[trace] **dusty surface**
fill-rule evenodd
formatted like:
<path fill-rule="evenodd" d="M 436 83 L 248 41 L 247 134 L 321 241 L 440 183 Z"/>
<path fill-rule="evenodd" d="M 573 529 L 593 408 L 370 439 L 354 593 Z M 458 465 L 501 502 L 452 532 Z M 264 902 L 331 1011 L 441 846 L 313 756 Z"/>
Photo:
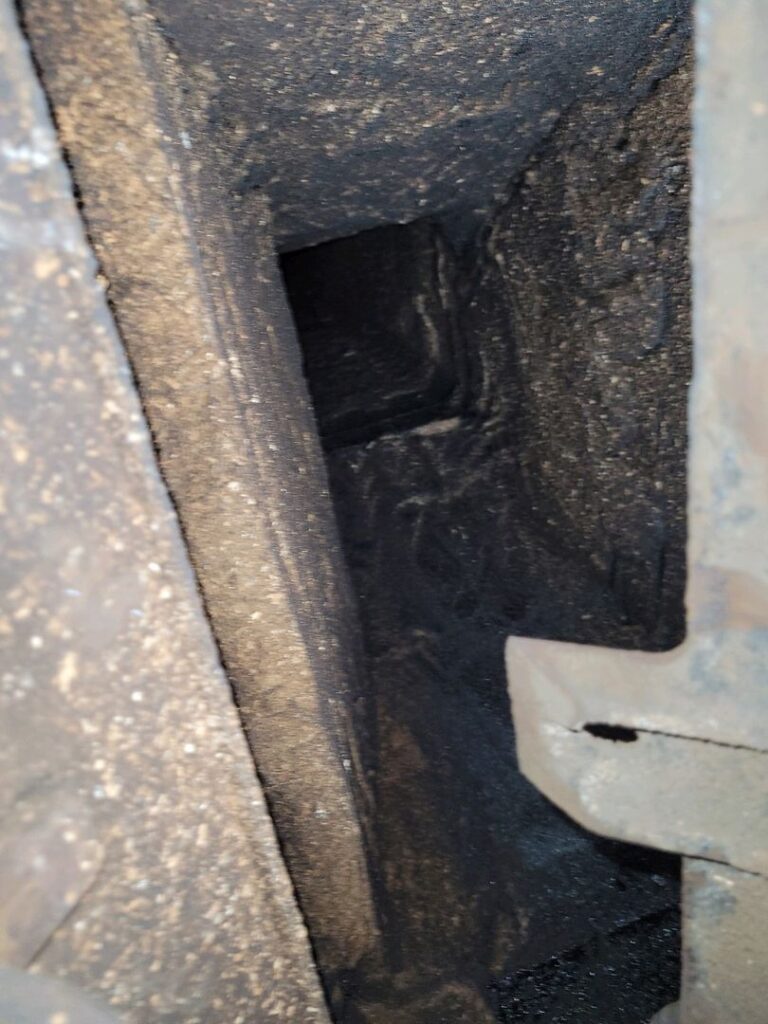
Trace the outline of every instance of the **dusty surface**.
<path fill-rule="evenodd" d="M 311 383 L 313 408 L 321 439 L 327 448 L 344 446 L 460 413 L 467 399 L 467 356 L 458 328 L 455 296 L 456 260 L 438 225 L 423 219 L 408 225 L 391 225 L 285 255 L 280 262 L 293 315 L 302 343 L 304 370 Z"/>
<path fill-rule="evenodd" d="M 766 935 L 768 903 L 768 878 L 739 871 L 727 866 L 686 858 L 684 872 L 684 975 L 679 1024 L 758 1024 L 765 1020 L 765 981 L 768 970 L 768 939 Z"/>
<path fill-rule="evenodd" d="M 664 655 L 608 651 L 512 638 L 508 646 L 509 678 L 523 770 L 543 791 L 578 820 L 604 834 L 646 843 L 684 854 L 684 968 L 679 1013 L 682 1024 L 758 1024 L 765 1019 L 765 911 L 768 840 L 766 822 L 768 734 L 765 680 L 768 567 L 765 555 L 768 417 L 763 392 L 768 373 L 761 300 L 768 255 L 763 223 L 768 202 L 763 166 L 768 156 L 768 134 L 763 130 L 768 107 L 768 9 L 753 0 L 734 6 L 720 0 L 701 0 L 698 9 L 693 246 L 695 344 L 690 416 L 688 584 L 686 594 L 688 629 L 684 644 Z"/>
<path fill-rule="evenodd" d="M 768 564 L 764 555 L 768 418 L 760 384 L 768 374 L 760 313 L 755 306 L 768 260 L 764 233 L 756 227 L 768 206 L 764 180 L 752 171 L 768 154 L 766 135 L 761 131 L 768 92 L 765 35 L 768 17 L 762 5 L 745 5 L 734 19 L 714 0 L 701 8 L 697 99 L 694 310 L 696 319 L 689 472 L 688 631 L 684 644 L 665 654 L 638 654 L 511 639 L 508 651 L 511 694 L 520 731 L 519 752 L 526 772 L 548 795 L 585 824 L 608 834 L 762 873 L 768 872 L 768 824 L 765 817 L 768 702 L 764 682 L 768 612 Z M 632 743 L 605 743 L 589 724 L 623 726 Z M 642 773 L 647 785 L 636 793 L 633 779 Z M 738 70 L 732 66 L 735 51 L 745 55 Z"/>
<path fill-rule="evenodd" d="M 525 172 L 519 189 L 494 220 L 488 241 L 489 261 L 470 310 L 470 329 L 483 331 L 498 354 L 487 370 L 486 400 L 507 408 L 520 483 L 507 489 L 522 493 L 533 528 L 546 537 L 550 566 L 542 571 L 541 555 L 531 561 L 547 584 L 559 577 L 543 609 L 521 614 L 512 631 L 524 635 L 554 635 L 558 638 L 629 647 L 668 648 L 682 640 L 685 533 L 686 386 L 690 375 L 690 276 L 687 261 L 691 63 L 674 70 L 685 37 L 678 24 L 662 32 L 656 54 L 638 73 L 627 94 L 582 103 L 571 112 Z"/>
<path fill-rule="evenodd" d="M 598 935 L 578 949 L 564 952 L 531 969 L 520 971 L 506 980 L 499 988 L 500 1021 L 504 1024 L 518 1024 L 522 1021 L 544 1021 L 548 1024 L 602 1024 L 607 1021 L 648 1023 L 652 1013 L 677 986 L 679 971 L 679 911 L 672 909 L 658 912 L 619 927 L 609 935 Z M 652 1024 L 674 1024 L 670 1021 L 654 1020 Z"/>
<path fill-rule="evenodd" d="M 31 974 L 17 969 L 0 966 L 0 1015 L 5 1024 L 38 1024 L 42 1021 L 58 1020 L 66 1022 L 73 1019 L 79 1024 L 119 1024 L 118 1018 L 103 1006 L 68 983 Z"/>
<path fill-rule="evenodd" d="M 152 0 L 150 8 L 206 109 L 207 133 L 225 155 L 224 172 L 228 188 L 248 198 L 262 194 L 270 199 L 278 248 L 293 249 L 382 224 L 407 221 L 436 212 L 459 215 L 458 233 L 465 231 L 465 216 L 477 226 L 571 103 L 626 81 L 653 51 L 657 27 L 685 13 L 682 0 L 560 0 L 556 3 L 533 0 L 420 0 L 419 4 L 352 2 L 319 4 L 314 0 L 218 0 L 214 17 L 207 0 Z"/>
<path fill-rule="evenodd" d="M 312 923 L 312 938 L 332 989 L 338 972 L 371 951 L 376 929 L 356 800 L 363 788 L 352 731 L 355 638 L 350 633 L 351 611 L 338 557 L 326 480 L 296 346 L 269 241 L 264 205 L 243 210 L 220 187 L 214 153 L 198 149 L 193 107 L 177 122 L 174 103 L 186 98 L 172 80 L 176 69 L 140 8 L 125 9 L 120 2 L 25 4 L 26 21 L 83 198 L 83 207 L 153 433 L 162 472 L 172 493 L 222 655 L 303 909 Z"/>
<path fill-rule="evenodd" d="M 641 856 L 623 860 L 620 848 L 597 841 L 572 825 L 536 794 L 516 769 L 501 655 L 507 632 L 654 649 L 675 644 L 683 628 L 685 411 L 690 342 L 686 256 L 690 77 L 684 54 L 688 32 L 683 21 L 658 33 L 656 57 L 639 69 L 630 88 L 574 105 L 530 164 L 478 239 L 455 257 L 452 302 L 469 366 L 469 392 L 458 415 L 449 403 L 426 424 L 404 431 L 395 422 L 368 442 L 328 452 L 331 481 L 345 548 L 360 604 L 368 659 L 376 834 L 390 954 L 405 987 L 415 974 L 462 980 L 488 998 L 488 985 L 676 900 L 674 880 Z M 360 413 L 382 399 L 380 389 L 360 390 Z M 654 1011 L 674 996 L 674 971 L 659 991 Z M 430 287 L 415 263 L 413 294 Z M 364 291 L 357 314 L 364 323 L 371 307 Z M 674 935 L 649 945 L 674 949 Z M 632 1019 L 627 995 L 620 1019 Z"/>
<path fill-rule="evenodd" d="M 596 957 L 595 937 L 649 918 L 651 959 L 674 946 L 668 923 L 651 916 L 676 903 L 675 864 L 596 840 L 565 820 L 520 776 L 515 763 L 501 656 L 507 632 L 654 648 L 674 644 L 681 630 L 685 380 L 688 356 L 686 238 L 687 8 L 672 2 L 523 4 L 505 17 L 526 19 L 502 39 L 499 4 L 422 5 L 383 59 L 391 78 L 333 65 L 324 79 L 329 47 L 348 50 L 349 9 L 339 37 L 328 5 L 219 5 L 156 3 L 126 19 L 120 4 L 25 2 L 25 8 L 153 430 L 339 1019 L 424 1024 L 494 1020 L 506 979 L 581 948 Z M 370 289 L 370 308 L 354 288 L 330 303 L 353 305 L 353 341 L 371 316 L 378 322 L 358 352 L 363 369 L 372 345 L 402 340 L 416 322 L 420 350 L 395 389 L 386 357 L 381 374 L 360 375 L 354 426 L 369 443 L 334 447 L 327 465 L 363 628 L 365 672 L 354 662 L 354 618 L 335 551 L 334 529 L 296 347 L 269 248 L 264 198 L 272 199 L 278 240 L 284 247 L 434 211 L 426 236 L 449 258 L 437 276 L 429 259 L 402 260 L 399 295 L 412 296 L 420 315 L 395 336 L 378 330 L 390 311 Z M 445 351 L 435 324 L 445 312 L 459 334 L 461 395 L 434 387 L 428 358 Z M 334 360 L 346 358 L 344 342 L 309 368 L 334 418 Z M 460 65 L 486 59 L 491 34 L 493 79 L 469 75 L 466 94 L 481 116 L 464 121 Z M 381 149 L 356 125 L 375 91 L 401 140 L 372 122 Z M 406 425 L 394 415 L 398 389 L 411 403 L 438 395 L 435 411 Z M 359 6 L 375 52 L 389 14 L 403 5 Z M 339 86 L 348 101 L 322 121 L 311 105 L 331 103 Z M 432 53 L 432 78 L 413 48 L 422 42 Z M 505 98 L 485 124 L 483 111 L 498 94 Z M 426 107 L 437 117 L 436 136 L 423 124 Z M 363 39 L 358 60 L 377 63 Z M 286 35 L 292 9 L 305 14 Z M 293 37 L 292 60 L 279 51 Z M 658 1007 L 675 996 L 658 990 Z"/>
<path fill-rule="evenodd" d="M 108 1002 L 126 1024 L 160 1019 L 179 1024 L 233 1024 L 237 1021 L 322 1021 L 328 1018 L 305 931 L 223 672 L 201 606 L 178 524 L 157 470 L 148 431 L 81 222 L 43 98 L 10 4 L 1 3 L 0 12 L 0 242 L 3 249 L 0 325 L 3 559 L 0 575 L 0 864 L 0 949 L 4 959 L 72 982 Z M 55 985 L 38 988 L 39 1008 L 59 991 Z M 49 1022 L 60 1021 L 66 1005 L 48 1002 Z"/>

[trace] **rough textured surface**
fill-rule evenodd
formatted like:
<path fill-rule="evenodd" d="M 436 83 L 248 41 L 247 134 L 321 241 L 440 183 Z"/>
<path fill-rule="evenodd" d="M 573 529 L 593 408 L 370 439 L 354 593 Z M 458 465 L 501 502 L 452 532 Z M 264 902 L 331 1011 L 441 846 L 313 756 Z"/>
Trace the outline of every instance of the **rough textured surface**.
<path fill-rule="evenodd" d="M 525 172 L 519 188 L 493 221 L 488 243 L 491 260 L 470 327 L 489 319 L 487 333 L 506 341 L 489 371 L 488 395 L 509 407 L 520 483 L 533 527 L 557 560 L 572 567 L 570 572 L 547 567 L 542 574 L 551 591 L 537 623 L 529 613 L 512 626 L 513 632 L 629 647 L 668 648 L 682 640 L 685 531 L 686 384 L 690 374 L 690 278 L 687 260 L 691 75 L 690 60 L 680 62 L 688 30 L 685 21 L 666 24 L 658 31 L 656 48 L 625 92 L 582 101 L 571 110 Z"/>
<path fill-rule="evenodd" d="M 187 101 L 172 79 L 175 69 L 140 4 L 32 1 L 25 4 L 26 21 L 82 195 L 85 214 L 152 429 L 162 471 L 173 496 L 216 635 L 297 890 L 331 989 L 339 972 L 371 951 L 376 930 L 356 801 L 365 802 L 352 730 L 355 639 L 350 630 L 352 615 L 337 553 L 327 485 L 295 342 L 271 250 L 265 209 L 234 207 L 219 185 L 214 152 L 197 144 L 194 106 L 177 116 L 174 103 Z"/>
<path fill-rule="evenodd" d="M 24 967 L 31 962 L 47 943 L 51 934 L 65 921 L 71 910 L 90 889 L 104 865 L 105 851 L 87 802 L 53 777 L 37 781 L 3 817 L 0 838 L 0 963 Z"/>
<path fill-rule="evenodd" d="M 305 372 L 310 383 L 315 417 L 326 448 L 366 441 L 387 432 L 427 423 L 461 413 L 468 399 L 467 356 L 459 336 L 455 295 L 456 274 L 455 257 L 437 224 L 420 219 L 408 225 L 380 228 L 283 256 L 281 265 L 291 308 L 302 343 Z"/>
<path fill-rule="evenodd" d="M 527 709 L 518 701 L 516 715 L 520 755 L 525 769 L 555 803 L 566 810 L 583 826 L 605 835 L 666 850 L 731 863 L 747 871 L 768 872 L 768 823 L 766 814 L 768 753 L 645 730 L 615 730 L 612 726 L 577 723 L 584 721 L 578 694 L 572 698 L 539 674 L 542 666 L 525 666 L 512 645 L 509 661 L 510 673 L 530 670 L 529 681 L 536 687 L 536 700 Z M 577 653 L 569 664 L 573 677 L 583 670 Z M 604 671 L 602 678 L 608 687 L 615 677 Z M 546 760 L 536 751 L 539 744 L 546 748 Z M 612 698 L 619 718 L 620 698 Z"/>
<path fill-rule="evenodd" d="M 686 239 L 689 68 L 683 57 L 688 30 L 683 20 L 659 33 L 655 58 L 639 71 L 630 89 L 574 105 L 475 243 L 457 255 L 450 286 L 468 366 L 469 396 L 460 416 L 438 409 L 429 423 L 328 453 L 331 481 L 343 540 L 360 605 L 368 657 L 376 840 L 391 956 L 406 986 L 410 974 L 465 981 L 487 996 L 489 984 L 677 899 L 673 881 L 640 857 L 621 862 L 620 851 L 581 832 L 537 796 L 515 768 L 501 649 L 510 626 L 520 633 L 653 648 L 673 644 L 682 630 L 686 376 L 689 364 Z M 674 988 L 660 993 L 657 1008 L 674 996 Z M 429 286 L 422 277 L 410 289 L 415 295 Z M 360 413 L 371 396 L 361 389 Z M 288 280 L 295 297 L 301 280 Z"/>
<path fill-rule="evenodd" d="M 266 193 L 273 208 L 277 247 L 294 249 L 381 224 L 408 221 L 437 211 L 479 223 L 569 105 L 590 93 L 626 82 L 654 47 L 654 32 L 686 10 L 682 0 L 559 0 L 545 3 L 537 0 L 422 0 L 417 4 L 355 0 L 317 4 L 316 0 L 218 0 L 214 14 L 207 0 L 153 0 L 150 7 L 206 108 L 208 131 L 225 154 L 227 186 L 246 197 Z"/>
<path fill-rule="evenodd" d="M 768 9 L 758 0 L 699 0 L 698 75 L 695 132 L 694 272 L 695 368 L 691 413 L 689 581 L 686 596 L 689 628 L 684 644 L 665 655 L 614 652 L 512 638 L 508 646 L 509 677 L 523 771 L 562 807 L 602 833 L 655 844 L 685 854 L 685 966 L 679 1011 L 680 1024 L 758 1024 L 765 1020 L 765 912 L 768 836 L 766 831 L 768 711 L 765 683 L 768 565 L 765 544 L 768 510 L 768 414 L 763 392 L 768 373 L 761 297 L 768 257 L 764 226 L 768 197 L 763 167 L 768 157 Z"/>
<path fill-rule="evenodd" d="M 70 1022 L 75 1021 L 79 1024 L 119 1024 L 118 1018 L 103 1006 L 65 982 L 28 974 L 20 970 L 0 966 L 0 1018 L 4 1024 L 38 1024 L 42 1021 Z"/>
<path fill-rule="evenodd" d="M 159 1019 L 180 1024 L 327 1020 L 307 938 L 232 700 L 207 626 L 176 518 L 158 475 L 149 434 L 72 196 L 72 189 L 11 4 L 0 3 L 0 243 L 3 249 L 0 324 L 3 558 L 0 573 L 0 827 L 5 867 L 14 862 L 13 845 L 27 851 L 27 915 L 3 903 L 0 926 L 38 924 L 53 884 L 65 884 L 66 915 L 53 901 L 49 934 L 13 951 L 14 960 L 98 994 L 129 1024 Z M 65 847 L 75 848 L 82 878 L 71 879 Z M 46 872 L 45 858 L 57 857 L 61 871 Z M 37 988 L 42 1006 L 51 988 Z"/>
<path fill-rule="evenodd" d="M 331 41 L 315 29 L 326 18 L 337 49 L 351 55 L 349 4 L 336 32 L 332 5 L 295 5 L 311 44 L 281 55 L 291 5 L 217 4 L 152 3 L 148 19 L 141 4 L 25 0 L 28 21 L 171 487 L 339 1019 L 411 1024 L 493 1020 L 503 980 L 675 903 L 675 863 L 597 841 L 564 819 L 520 776 L 515 765 L 500 651 L 507 631 L 652 647 L 674 643 L 681 626 L 681 517 L 684 377 L 687 366 L 685 172 L 687 135 L 686 6 L 673 3 L 462 4 L 455 20 L 431 3 L 421 6 L 399 52 L 411 58 L 416 43 L 434 49 L 432 64 L 377 83 L 391 123 L 402 123 L 406 154 L 376 125 L 383 151 L 350 133 L 352 106 L 317 132 L 344 137 L 324 178 L 311 109 L 325 86 L 306 69 L 325 61 Z M 264 194 L 273 200 L 283 246 L 432 211 L 435 217 L 410 227 L 427 245 L 388 249 L 404 323 L 418 326 L 402 391 L 415 418 L 405 430 L 388 360 L 355 391 L 338 360 L 365 361 L 394 325 L 374 275 L 384 247 L 371 246 L 370 269 L 354 266 L 356 290 L 335 289 L 322 357 L 307 364 L 325 423 L 351 401 L 357 445 L 334 448 L 329 466 L 345 550 L 360 603 L 367 669 L 356 674 L 352 614 L 334 552 L 334 531 L 293 336 L 269 253 Z M 444 80 L 462 78 L 458 50 L 486 60 L 488 31 L 499 46 L 490 67 L 513 83 L 490 122 L 459 124 Z M 445 349 L 445 310 L 462 365 L 461 402 L 433 371 Z M 296 175 L 286 187 L 262 188 L 258 163 L 265 155 Z M 329 242 L 338 268 L 367 245 L 362 235 L 350 243 Z M 361 11 L 374 36 L 402 4 Z M 651 918 L 650 962 L 671 938 L 660 919 Z M 384 936 L 378 944 L 361 843 L 374 869 L 374 900 Z M 302 69 L 288 90 L 268 81 L 272 67 Z M 443 121 L 436 137 L 410 114 L 424 107 Z M 616 483 L 616 463 L 636 457 L 635 476 Z M 519 15 L 530 26 L 529 49 L 517 49 Z M 288 286 L 307 287 L 305 252 Z M 356 823 L 352 779 L 363 796 L 363 830 Z M 638 551 L 637 533 L 650 517 L 654 530 Z M 453 193 L 464 167 L 471 169 L 465 192 Z M 503 186 L 504 198 L 490 214 L 487 200 Z M 586 444 L 586 486 L 576 488 Z M 358 82 L 346 97 L 369 102 Z M 482 70 L 472 82 L 487 101 Z M 416 404 L 437 394 L 434 413 Z M 658 991 L 658 1006 L 676 994 Z"/>
<path fill-rule="evenodd" d="M 599 935 L 579 949 L 563 953 L 530 970 L 521 971 L 507 980 L 499 989 L 500 1021 L 504 1024 L 518 1024 L 522 1021 L 542 1021 L 546 1024 L 602 1024 L 606 1021 L 647 1023 L 653 1011 L 678 984 L 679 960 L 676 947 L 679 943 L 679 911 L 672 909 L 654 914 L 618 928 L 609 936 Z M 665 1024 L 660 1019 L 653 1024 Z"/>
<path fill-rule="evenodd" d="M 674 1003 L 666 1007 L 653 1017 L 650 1024 L 680 1024 L 680 1012 L 679 1003 Z"/>
<path fill-rule="evenodd" d="M 768 259 L 764 232 L 747 228 L 746 211 L 758 225 L 768 206 L 764 178 L 752 171 L 768 157 L 768 135 L 759 129 L 768 108 L 768 11 L 761 5 L 741 4 L 733 14 L 714 1 L 700 7 L 696 159 L 695 247 L 696 368 L 691 407 L 689 584 L 686 595 L 689 627 L 685 643 L 663 656 L 511 640 L 508 649 L 510 684 L 520 740 L 518 748 L 526 775 L 579 820 L 605 834 L 654 844 L 694 856 L 722 860 L 748 870 L 768 872 L 768 835 L 764 810 L 768 787 L 764 765 L 768 754 L 768 697 L 764 686 L 768 613 L 768 561 L 765 554 L 768 414 L 759 382 L 768 378 L 761 314 L 756 304 Z M 589 725 L 622 726 L 636 742 L 623 744 L 602 740 Z M 633 779 L 642 771 L 648 787 L 638 793 Z M 737 72 L 731 59 L 735 52 L 744 53 Z"/>
<path fill-rule="evenodd" d="M 768 879 L 722 866 L 686 858 L 684 872 L 684 969 L 682 997 L 680 1007 L 680 1024 L 762 1024 L 766 1018 L 765 996 L 768 973 Z"/>

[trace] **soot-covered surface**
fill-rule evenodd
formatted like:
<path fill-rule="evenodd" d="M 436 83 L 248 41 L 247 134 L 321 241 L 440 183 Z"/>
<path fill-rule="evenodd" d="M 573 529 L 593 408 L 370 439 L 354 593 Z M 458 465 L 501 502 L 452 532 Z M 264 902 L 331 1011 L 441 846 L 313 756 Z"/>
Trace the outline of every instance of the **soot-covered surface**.
<path fill-rule="evenodd" d="M 510 633 L 652 649 L 673 646 L 683 631 L 685 411 L 690 352 L 687 241 L 689 84 L 685 26 L 669 23 L 631 89 L 571 106 L 471 246 L 453 252 L 437 220 L 396 229 L 387 239 L 385 263 L 376 271 L 377 231 L 283 260 L 328 454 L 328 467 L 346 557 L 359 602 L 367 659 L 370 744 L 365 752 L 377 809 L 374 827 L 380 903 L 397 988 L 465 985 L 505 1020 L 641 1024 L 676 993 L 675 861 L 599 840 L 578 828 L 544 800 L 517 771 L 502 657 L 503 640 Z M 410 339 L 418 351 L 390 372 L 345 373 L 390 346 L 402 349 Z M 368 272 L 350 271 L 355 288 L 322 287 L 323 266 L 335 281 L 351 253 L 367 250 Z M 428 404 L 404 426 L 399 402 L 426 394 Z M 458 332 L 452 375 L 440 374 L 450 349 L 440 323 Z M 323 358 L 316 348 L 336 323 L 344 326 Z M 338 441 L 338 408 L 359 435 Z"/>
<path fill-rule="evenodd" d="M 598 935 L 579 948 L 554 957 L 533 969 L 521 971 L 507 979 L 498 988 L 500 1024 L 517 1024 L 522 1021 L 540 1021 L 544 1024 L 594 1024 L 648 1021 L 676 988 L 680 962 L 676 950 L 679 939 L 679 914 L 674 910 L 662 910 L 617 929 L 609 935 Z"/>
<path fill-rule="evenodd" d="M 287 289 L 302 340 L 306 375 L 312 381 L 315 416 L 326 448 L 373 439 L 381 433 L 429 423 L 438 417 L 461 413 L 468 391 L 466 356 L 459 332 L 454 294 L 456 270 L 450 248 L 437 225 L 424 219 L 404 226 L 392 225 L 316 247 L 287 254 L 282 262 Z"/>
<path fill-rule="evenodd" d="M 600 94 L 607 83 L 620 90 L 658 46 L 658 33 L 686 15 L 688 0 L 426 0 L 408 4 L 394 0 L 279 0 L 152 0 L 150 11 L 188 75 L 187 84 L 197 96 L 232 188 L 245 199 L 258 192 L 269 197 L 278 249 L 297 249 L 369 228 L 449 212 L 478 224 L 567 108 L 589 93 Z"/>

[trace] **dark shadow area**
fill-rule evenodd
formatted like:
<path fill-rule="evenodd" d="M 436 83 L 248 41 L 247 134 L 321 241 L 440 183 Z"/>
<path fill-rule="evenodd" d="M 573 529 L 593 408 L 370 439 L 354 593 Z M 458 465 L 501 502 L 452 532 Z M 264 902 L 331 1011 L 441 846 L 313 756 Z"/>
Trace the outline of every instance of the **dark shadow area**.
<path fill-rule="evenodd" d="M 101 54 L 101 70 L 119 69 L 103 103 L 81 102 L 83 38 L 101 44 L 99 26 L 81 10 L 45 44 L 58 109 L 83 115 L 69 135 L 75 151 L 85 137 L 99 155 L 77 165 L 115 302 L 153 429 L 243 720 L 337 1024 L 488 1024 L 489 1020 L 639 1024 L 676 996 L 679 952 L 677 859 L 587 834 L 547 801 L 518 771 L 503 657 L 509 634 L 655 651 L 673 648 L 684 636 L 686 392 L 690 371 L 690 284 L 688 263 L 689 25 L 687 0 L 592 0 L 395 4 L 229 1 L 157 0 L 151 18 L 167 49 L 168 124 L 130 44 Z M 271 272 L 277 245 L 322 444 L 346 570 L 337 572 L 335 532 L 284 297 Z M 383 942 L 361 917 L 369 908 L 366 870 L 346 871 L 365 841 Z M 176 185 L 140 156 L 177 151 L 184 172 Z M 156 345 L 186 295 L 210 318 L 186 316 L 170 332 L 174 347 Z M 142 143 L 129 160 L 111 139 L 124 122 Z M 593 735 L 631 743 L 632 733 L 594 723 Z M 181 274 L 164 266 L 174 239 L 181 237 Z M 140 205 L 147 184 L 167 223 Z M 353 584 L 355 607 L 342 595 L 345 571 Z M 196 281 L 206 295 L 180 290 L 182 281 Z M 355 659 L 358 619 L 364 671 Z M 175 103 L 190 108 L 176 125 Z"/>
<path fill-rule="evenodd" d="M 604 723 L 588 723 L 583 727 L 584 731 L 595 737 L 615 742 L 620 742 L 625 743 L 632 742 L 636 742 L 638 738 L 638 733 L 635 729 Z"/>
<path fill-rule="evenodd" d="M 324 445 L 329 448 L 368 441 L 384 433 L 428 424 L 435 420 L 461 414 L 466 403 L 468 387 L 465 353 L 458 336 L 457 312 L 453 294 L 455 274 L 452 253 L 436 226 L 427 220 L 379 228 L 323 245 L 286 254 L 282 262 L 284 279 L 302 342 L 307 378 L 312 382 L 313 406 Z"/>
<path fill-rule="evenodd" d="M 679 940 L 679 917 L 674 909 L 654 913 L 617 929 L 609 935 L 599 935 L 580 948 L 552 958 L 533 969 L 518 972 L 498 988 L 499 1020 L 505 1024 L 541 1019 L 550 1024 L 591 1024 L 607 1021 L 648 1021 L 676 990 L 680 962 L 676 950 Z"/>
<path fill-rule="evenodd" d="M 684 633 L 686 389 L 690 368 L 689 282 L 687 260 L 689 77 L 682 36 L 670 35 L 663 58 L 638 77 L 632 93 L 572 107 L 480 232 L 459 246 L 455 214 L 370 231 L 282 256 L 282 264 L 322 436 L 342 541 L 360 610 L 367 663 L 368 748 L 363 751 L 375 799 L 375 851 L 385 936 L 398 985 L 452 988 L 445 1019 L 469 1019 L 454 986 L 480 993 L 502 1021 L 641 1023 L 676 995 L 679 947 L 675 859 L 606 842 L 583 831 L 548 803 L 517 771 L 503 660 L 503 639 L 512 634 L 663 651 L 679 642 Z M 637 738 L 596 725 L 594 734 L 617 742 Z"/>

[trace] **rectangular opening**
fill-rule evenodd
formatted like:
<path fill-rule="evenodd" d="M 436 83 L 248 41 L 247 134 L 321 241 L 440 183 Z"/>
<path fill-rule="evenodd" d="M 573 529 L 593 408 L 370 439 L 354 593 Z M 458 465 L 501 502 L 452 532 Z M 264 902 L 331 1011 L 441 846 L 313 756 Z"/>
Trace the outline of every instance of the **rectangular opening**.
<path fill-rule="evenodd" d="M 319 430 L 325 445 L 330 448 L 367 441 L 383 434 L 461 416 L 468 402 L 468 371 L 457 319 L 456 270 L 452 253 L 436 222 L 422 220 L 407 224 L 381 227 L 282 256 L 282 270 L 301 342 Z"/>
<path fill-rule="evenodd" d="M 365 751 L 374 790 L 382 904 L 392 946 L 437 976 L 448 972 L 474 986 L 465 951 L 494 942 L 494 967 L 486 977 L 500 1022 L 544 1020 L 646 1024 L 653 1013 L 676 998 L 679 967 L 677 863 L 674 858 L 609 842 L 583 832 L 538 795 L 516 769 L 502 651 L 508 633 L 660 651 L 679 642 L 684 631 L 686 390 L 691 365 L 687 233 L 690 66 L 678 39 L 665 57 L 639 75 L 630 96 L 607 93 L 573 104 L 480 222 L 474 209 L 388 225 L 281 255 L 281 262 L 323 443 L 341 537 L 359 606 L 366 654 L 370 747 Z"/>

